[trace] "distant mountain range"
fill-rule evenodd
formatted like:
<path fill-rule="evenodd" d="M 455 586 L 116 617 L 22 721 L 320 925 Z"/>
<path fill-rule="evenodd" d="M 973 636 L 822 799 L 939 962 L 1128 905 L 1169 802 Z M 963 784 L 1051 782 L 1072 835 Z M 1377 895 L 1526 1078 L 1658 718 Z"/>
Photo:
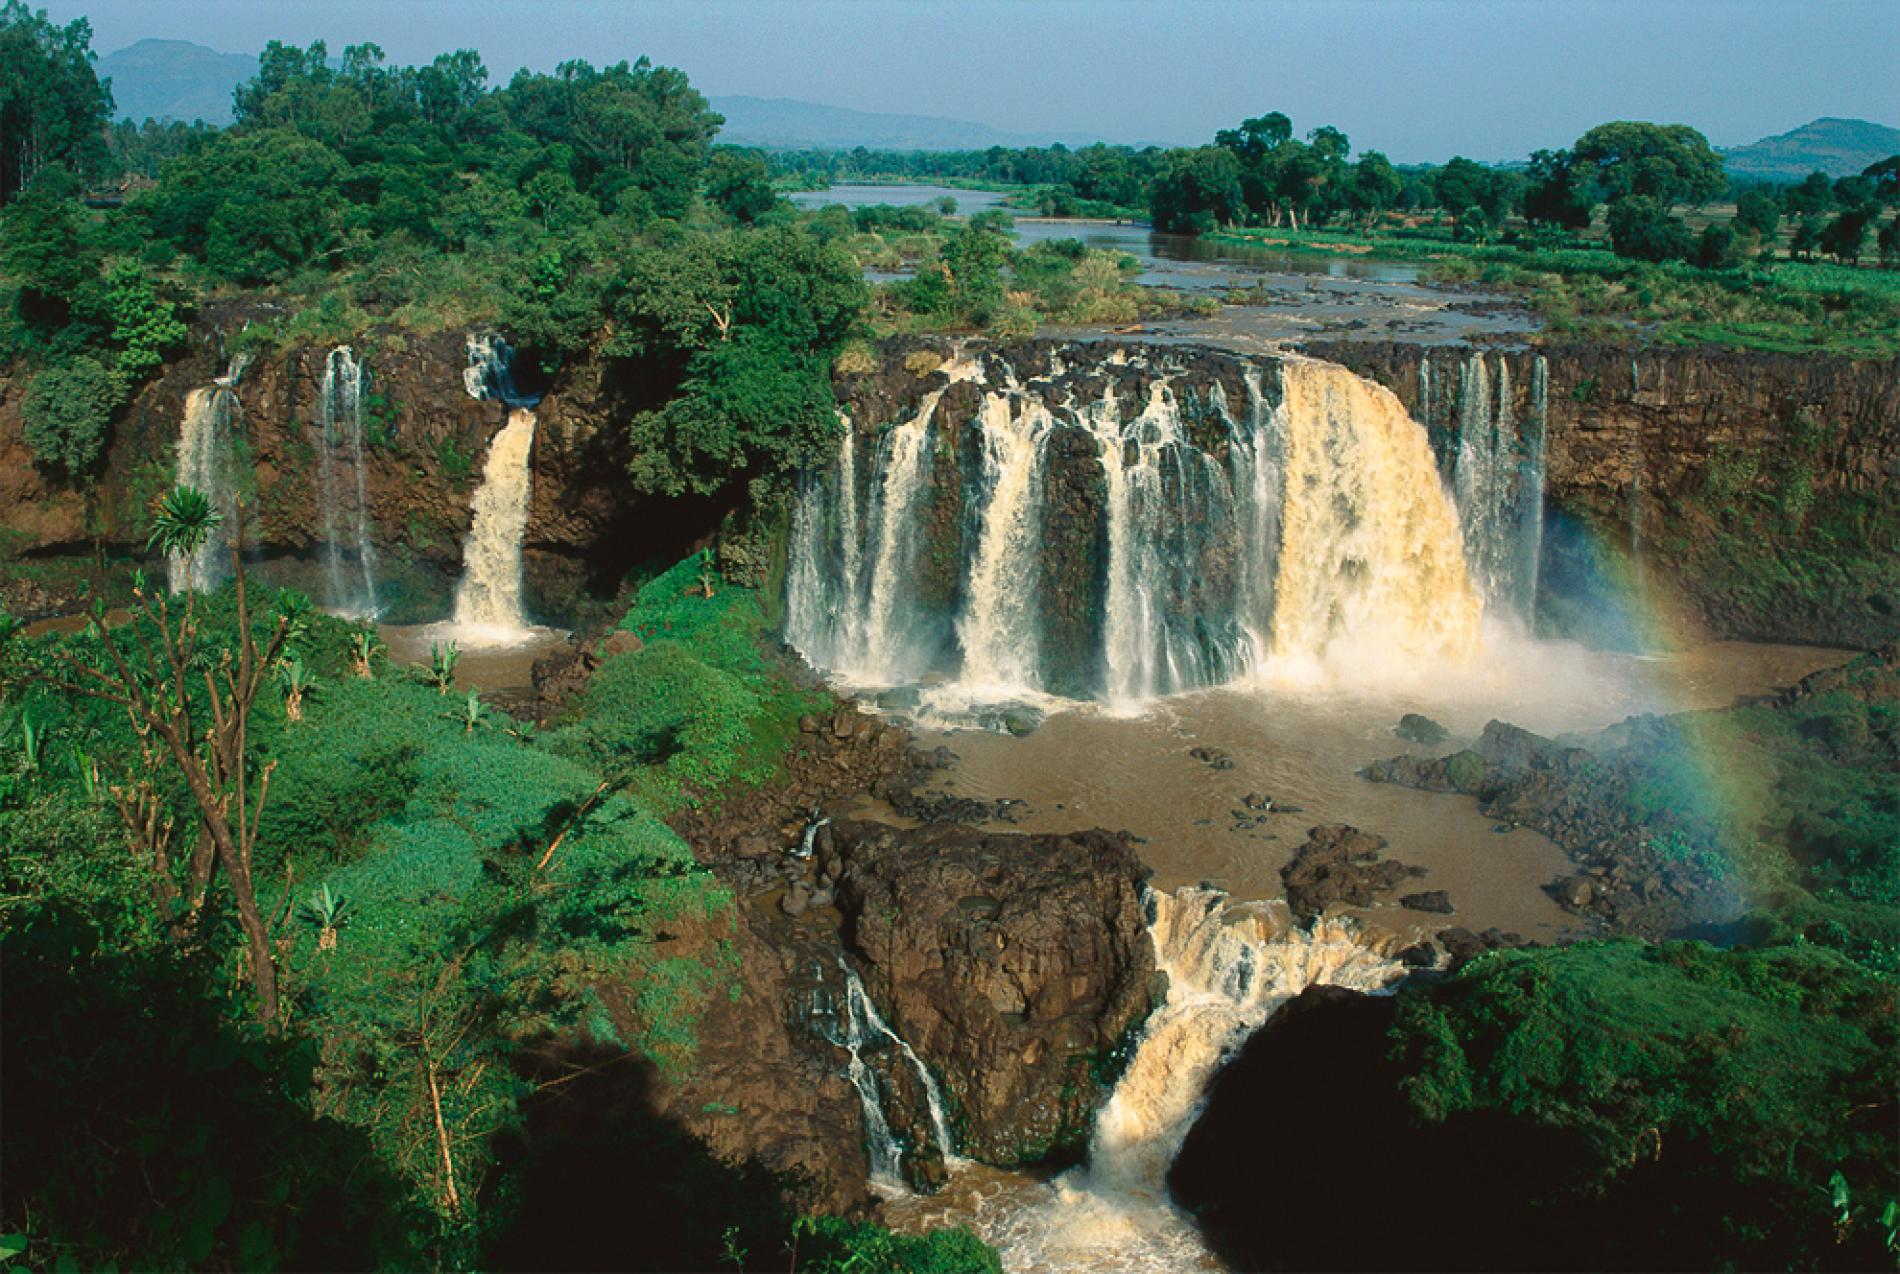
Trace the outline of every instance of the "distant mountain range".
<path fill-rule="evenodd" d="M 1008 132 L 981 124 L 942 117 L 861 111 L 794 100 L 733 95 L 711 97 L 711 106 L 726 118 L 720 141 L 770 149 L 890 149 L 953 150 L 1049 145 L 1059 141 L 1074 148 L 1104 139 L 1088 135 Z M 188 41 L 147 39 L 98 58 L 98 74 L 110 77 L 119 117 L 141 120 L 150 117 L 230 123 L 233 89 L 256 73 L 256 56 L 222 53 Z M 1787 133 L 1724 151 L 1729 172 L 1744 176 L 1794 180 L 1818 169 L 1832 176 L 1850 175 L 1900 150 L 1900 130 L 1862 120 L 1821 118 Z"/>
<path fill-rule="evenodd" d="M 1900 130 L 1863 120 L 1824 117 L 1780 135 L 1724 151 L 1726 171 L 1734 175 L 1777 180 L 1797 180 L 1818 169 L 1833 178 L 1857 174 L 1873 163 L 1900 152 Z"/>

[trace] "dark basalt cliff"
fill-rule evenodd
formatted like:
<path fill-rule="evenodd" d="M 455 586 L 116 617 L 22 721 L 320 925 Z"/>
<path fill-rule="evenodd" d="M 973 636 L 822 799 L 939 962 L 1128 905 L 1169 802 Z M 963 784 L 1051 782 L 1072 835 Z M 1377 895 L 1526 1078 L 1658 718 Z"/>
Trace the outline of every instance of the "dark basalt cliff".
<path fill-rule="evenodd" d="M 1900 477 L 1900 364 L 1831 358 L 1582 346 L 1548 348 L 1548 517 L 1539 623 L 1552 632 L 1636 639 L 1635 623 L 1600 634 L 1601 597 L 1645 583 L 1648 612 L 1709 636 L 1874 646 L 1900 633 L 1900 515 L 1890 489 Z M 355 343 L 366 368 L 370 522 L 398 619 L 436 616 L 446 608 L 486 451 L 507 410 L 464 393 L 465 334 L 378 330 Z M 731 501 L 663 501 L 629 491 L 622 424 L 635 405 L 600 365 L 579 364 L 558 376 L 537 411 L 533 503 L 525 547 L 531 609 L 544 618 L 564 618 L 589 596 L 609 593 L 632 564 L 681 552 L 717 531 Z M 72 487 L 39 471 L 22 439 L 23 380 L 0 379 L 0 600 L 27 617 L 70 608 L 75 598 L 54 572 L 15 566 L 139 550 L 144 507 L 168 483 L 185 396 L 226 370 L 217 333 L 206 332 L 116 419 L 105 469 L 92 487 Z M 243 413 L 240 485 L 253 512 L 248 533 L 273 582 L 308 586 L 321 522 L 315 471 L 324 347 L 277 353 L 250 366 L 236 389 Z M 918 564 L 922 596 L 951 595 L 974 534 L 956 476 L 980 468 L 981 385 L 937 374 L 958 352 L 946 343 L 904 339 L 888 343 L 875 371 L 838 377 L 834 387 L 855 428 L 870 434 L 915 415 L 927 394 L 940 391 L 934 435 L 925 551 Z M 1000 346 L 966 342 L 963 359 L 995 354 L 1049 403 L 1096 401 L 1109 386 L 1126 416 L 1140 412 L 1159 373 L 1144 364 L 1166 357 L 1176 398 L 1208 427 L 1189 430 L 1193 443 L 1219 458 L 1223 444 L 1214 391 L 1234 413 L 1248 407 L 1248 361 L 1237 355 L 1173 345 L 1144 360 L 1140 345 L 1032 341 Z M 1051 662 L 1087 684 L 1107 549 L 1100 531 L 1106 484 L 1086 431 L 1064 426 L 1050 438 L 1043 516 L 1042 580 Z M 1460 373 L 1471 351 L 1352 341 L 1305 348 L 1390 387 L 1429 427 L 1442 464 L 1455 457 Z M 1533 352 L 1486 353 L 1493 370 L 1508 363 L 1520 422 L 1531 414 Z"/>
<path fill-rule="evenodd" d="M 365 478 L 371 536 L 379 556 L 379 581 L 396 621 L 438 617 L 447 610 L 489 444 L 508 418 L 505 404 L 474 399 L 465 391 L 466 337 L 454 332 L 423 336 L 384 328 L 353 345 L 364 371 Z M 537 407 L 531 508 L 524 546 L 531 612 L 541 617 L 563 618 L 588 592 L 610 594 L 628 568 L 647 558 L 674 556 L 716 528 L 725 509 L 715 502 L 636 500 L 627 490 L 624 432 L 616 426 L 630 410 L 598 367 L 584 366 L 564 376 Z M 78 488 L 40 471 L 24 441 L 20 409 L 25 382 L 0 379 L 0 496 L 8 557 L 57 560 L 141 551 L 146 507 L 172 481 L 175 448 L 187 396 L 228 370 L 218 333 L 204 333 L 116 418 L 104 470 L 94 485 Z M 322 383 L 329 347 L 303 347 L 269 355 L 247 365 L 234 389 L 240 406 L 237 484 L 247 506 L 246 536 L 269 583 L 311 588 L 322 525 L 318 476 Z M 72 601 L 57 588 L 0 584 L 5 601 L 22 614 L 61 609 Z"/>

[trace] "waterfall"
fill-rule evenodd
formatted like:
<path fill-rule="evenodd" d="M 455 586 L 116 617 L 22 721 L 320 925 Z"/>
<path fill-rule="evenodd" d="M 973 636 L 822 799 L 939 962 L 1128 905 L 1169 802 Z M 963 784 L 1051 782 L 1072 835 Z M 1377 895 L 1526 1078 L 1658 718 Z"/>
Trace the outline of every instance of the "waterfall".
<path fill-rule="evenodd" d="M 1042 442 L 1055 419 L 1038 403 L 1014 404 L 1002 394 L 987 396 L 980 419 L 982 446 L 982 482 L 988 494 L 980 516 L 980 535 L 969 577 L 965 611 L 956 625 L 963 656 L 963 680 L 1009 693 L 1037 687 L 1039 654 L 1035 619 L 1039 597 L 1034 583 L 1038 567 Z"/>
<path fill-rule="evenodd" d="M 472 526 L 464 546 L 464 572 L 455 594 L 453 623 L 458 635 L 480 642 L 505 643 L 522 639 L 528 628 L 523 602 L 522 543 L 528 517 L 531 488 L 530 463 L 536 423 L 533 411 L 517 407 L 491 443 L 481 483 L 474 497 Z"/>
<path fill-rule="evenodd" d="M 237 514 L 233 454 L 235 434 L 243 413 L 235 388 L 250 358 L 241 353 L 231 359 L 225 375 L 187 394 L 175 456 L 174 485 L 189 486 L 203 494 L 222 517 L 198 552 L 189 559 L 174 554 L 167 560 L 169 592 L 208 592 L 218 587 L 230 573 L 229 553 L 230 537 Z"/>
<path fill-rule="evenodd" d="M 518 390 L 513 375 L 514 350 L 506 340 L 495 334 L 471 335 L 465 341 L 467 364 L 463 373 L 464 390 L 469 396 L 478 400 L 494 400 L 513 407 L 533 407 L 539 402 L 538 396 L 524 395 Z"/>
<path fill-rule="evenodd" d="M 1012 1271 L 1095 1269 L 1170 1271 L 1214 1266 L 1190 1219 L 1172 1204 L 1166 1189 L 1165 1176 L 1205 1100 L 1206 1091 L 1217 1070 L 1272 1014 L 1309 986 L 1327 984 L 1377 993 L 1403 973 L 1399 965 L 1362 945 L 1348 922 L 1322 919 L 1314 928 L 1275 935 L 1256 911 L 1230 908 L 1218 891 L 1183 889 L 1177 894 L 1149 893 L 1150 927 L 1159 967 L 1167 976 L 1168 994 L 1147 1022 L 1129 1065 L 1096 1118 L 1087 1164 L 1057 1179 L 1045 1195 L 1025 1208 L 977 1218 L 977 1226 Z"/>
<path fill-rule="evenodd" d="M 1483 354 L 1473 354 L 1462 367 L 1459 388 L 1458 439 L 1453 481 L 1468 568 L 1488 604 L 1528 625 L 1533 618 L 1542 541 L 1548 368 L 1541 356 L 1533 363 L 1529 418 L 1519 430 L 1509 363 L 1499 358 L 1494 388 Z"/>
<path fill-rule="evenodd" d="M 369 530 L 362 414 L 363 369 L 349 346 L 339 346 L 328 355 L 321 389 L 320 412 L 322 429 L 319 491 L 325 538 L 325 576 L 328 608 L 333 612 L 353 617 L 374 616 L 380 610 L 375 583 L 375 557 Z M 353 568 L 345 555 L 346 539 L 354 560 Z"/>
<path fill-rule="evenodd" d="M 924 1095 L 936 1146 L 947 1163 L 957 1163 L 947 1111 L 938 1083 L 911 1047 L 882 1018 L 855 971 L 841 959 L 839 963 L 845 979 L 842 1014 L 821 999 L 816 1016 L 828 1020 L 827 1039 L 848 1051 L 847 1077 L 859 1094 L 863 1110 L 872 1185 L 896 1194 L 906 1189 L 902 1171 L 903 1150 L 883 1110 L 887 1097 L 875 1069 L 866 1060 L 867 1053 L 882 1048 L 894 1048 L 913 1072 Z"/>
<path fill-rule="evenodd" d="M 1116 351 L 1077 366 L 1051 352 L 1044 367 L 1019 373 L 996 354 L 955 364 L 956 376 L 984 390 L 974 416 L 952 420 L 941 406 L 948 380 L 927 391 L 911 416 L 879 435 L 846 425 L 832 466 L 804 477 L 793 521 L 786 636 L 816 666 L 867 687 L 947 681 L 932 702 L 994 703 L 1060 688 L 1121 705 L 1255 675 L 1270 665 L 1322 670 L 1349 646 L 1401 671 L 1470 652 L 1477 638 L 1481 598 L 1468 582 L 1455 515 L 1442 490 L 1425 434 L 1392 394 L 1327 363 L 1231 360 L 1246 400 L 1236 404 L 1221 381 L 1166 358 Z M 1075 463 L 1092 444 L 1100 482 L 1085 481 Z M 1063 465 L 1050 459 L 1058 436 Z"/>
<path fill-rule="evenodd" d="M 1440 484 L 1425 434 L 1389 391 L 1323 363 L 1288 364 L 1283 375 L 1286 434 L 1285 504 L 1273 634 L 1275 656 L 1309 666 L 1322 664 L 1334 643 L 1346 643 L 1355 653 L 1355 676 L 1386 666 L 1399 670 L 1474 649 L 1483 604 L 1471 586 L 1459 548 L 1458 522 Z"/>

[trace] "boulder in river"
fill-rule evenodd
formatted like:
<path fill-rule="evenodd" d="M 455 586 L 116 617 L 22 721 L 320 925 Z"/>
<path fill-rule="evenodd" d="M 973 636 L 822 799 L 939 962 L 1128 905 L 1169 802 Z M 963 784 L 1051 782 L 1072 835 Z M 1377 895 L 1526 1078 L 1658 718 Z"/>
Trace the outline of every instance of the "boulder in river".
<path fill-rule="evenodd" d="M 1435 746 L 1449 737 L 1449 731 L 1441 724 L 1430 718 L 1418 713 L 1405 713 L 1392 732 L 1400 739 L 1428 746 Z"/>
<path fill-rule="evenodd" d="M 1309 922 L 1333 906 L 1365 907 L 1373 903 L 1378 894 L 1392 890 L 1407 878 L 1423 875 L 1423 869 L 1378 857 L 1388 845 L 1385 839 L 1346 825 L 1326 825 L 1312 828 L 1293 861 L 1281 869 L 1288 905 L 1300 922 Z"/>

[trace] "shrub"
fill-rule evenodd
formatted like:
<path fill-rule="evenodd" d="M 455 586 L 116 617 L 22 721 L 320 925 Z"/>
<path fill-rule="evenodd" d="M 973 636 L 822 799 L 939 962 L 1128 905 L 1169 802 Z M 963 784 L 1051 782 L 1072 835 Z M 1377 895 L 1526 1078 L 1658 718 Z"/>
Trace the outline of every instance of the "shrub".
<path fill-rule="evenodd" d="M 69 479 L 77 480 L 90 474 L 103 449 L 112 411 L 118 399 L 118 386 L 111 374 L 95 359 L 81 356 L 65 367 L 52 367 L 35 374 L 22 405 L 25 438 L 39 463 L 63 470 Z"/>

